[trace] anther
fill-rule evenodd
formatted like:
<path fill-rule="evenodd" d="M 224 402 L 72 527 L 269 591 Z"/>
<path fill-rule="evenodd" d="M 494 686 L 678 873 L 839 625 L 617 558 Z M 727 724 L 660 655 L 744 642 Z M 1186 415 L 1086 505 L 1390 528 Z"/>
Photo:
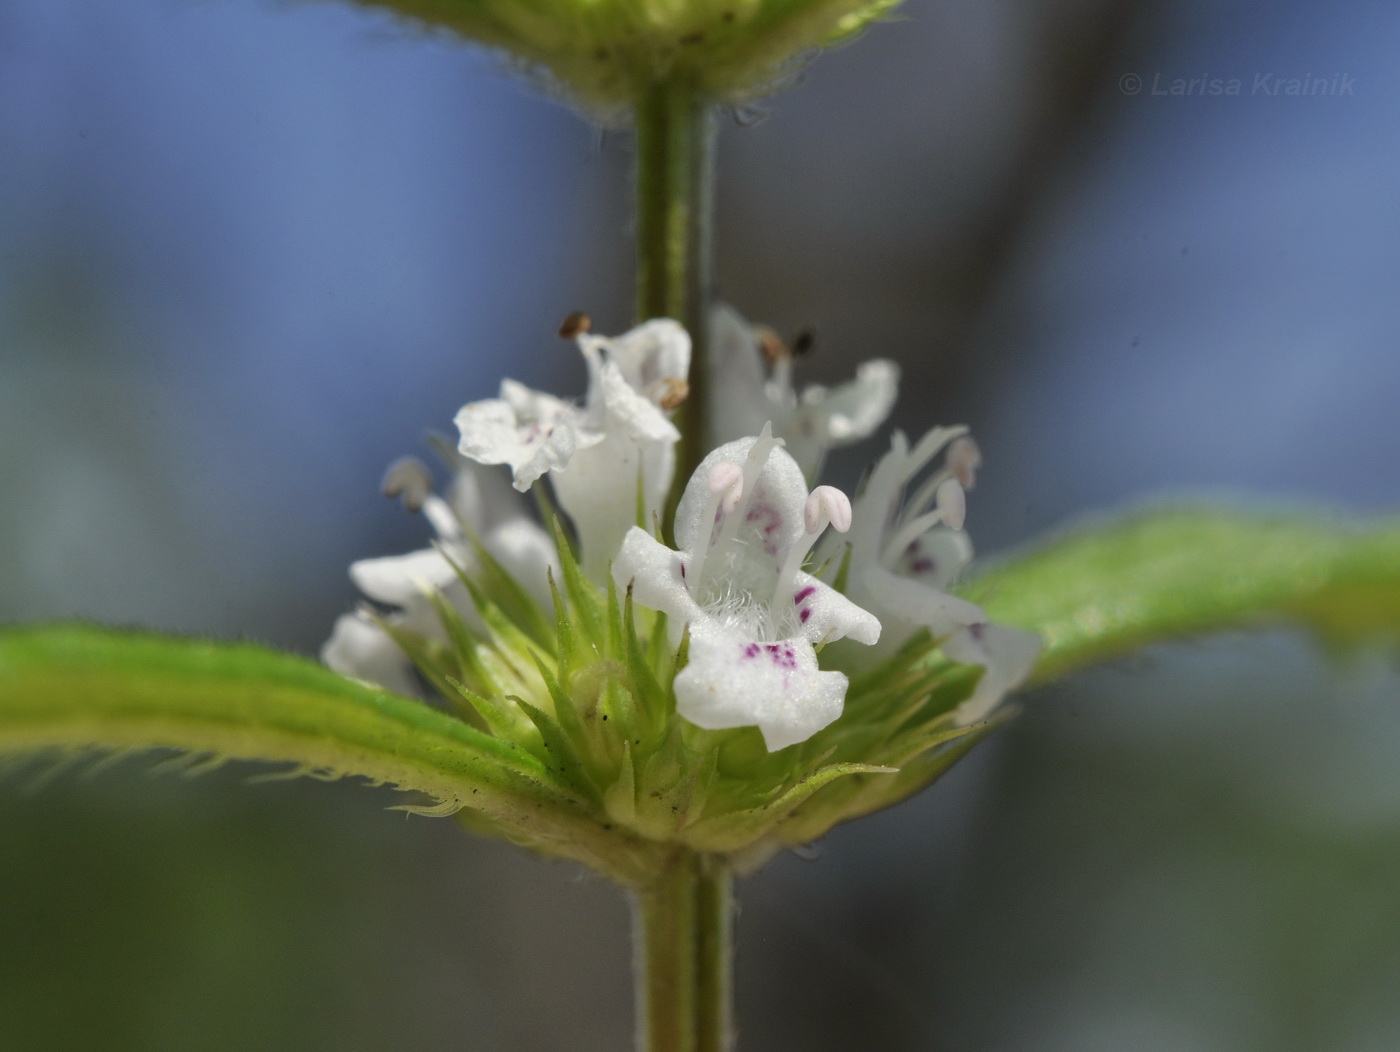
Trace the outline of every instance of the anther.
<path fill-rule="evenodd" d="M 833 487 L 822 485 L 813 490 L 804 504 L 804 534 L 794 540 L 780 568 L 771 608 L 775 610 L 787 610 L 786 597 L 791 595 L 796 578 L 808 554 L 828 525 L 843 533 L 849 530 L 852 522 L 851 502 L 845 493 Z"/>
<path fill-rule="evenodd" d="M 791 357 L 791 353 L 781 337 L 773 329 L 766 327 L 759 327 L 757 331 L 759 345 L 765 360 L 771 365 L 786 358 Z"/>
<path fill-rule="evenodd" d="M 734 540 L 741 522 L 745 520 L 749 505 L 755 497 L 760 477 L 773 450 L 782 445 L 782 440 L 773 437 L 771 421 L 767 421 L 752 445 L 742 466 L 742 483 L 732 505 L 726 507 L 734 513 L 725 515 L 716 544 L 726 547 Z"/>
<path fill-rule="evenodd" d="M 582 311 L 574 311 L 565 318 L 559 327 L 558 334 L 562 339 L 573 339 L 591 330 L 591 316 Z"/>
<path fill-rule="evenodd" d="M 709 492 L 714 496 L 721 498 L 720 505 L 727 514 L 734 511 L 741 499 L 743 487 L 743 467 L 737 463 L 725 462 L 715 466 L 711 471 L 708 480 Z"/>
<path fill-rule="evenodd" d="M 828 524 L 841 533 L 848 532 L 852 522 L 852 508 L 850 500 L 844 492 L 831 486 L 822 485 L 815 488 L 809 496 L 804 507 L 804 525 L 807 534 L 820 534 Z"/>
<path fill-rule="evenodd" d="M 742 466 L 731 462 L 724 462 L 713 466 L 707 478 L 708 499 L 701 515 L 693 549 L 688 585 L 693 593 L 702 586 L 704 567 L 714 535 L 714 527 L 720 508 L 725 513 L 727 526 L 742 497 L 744 474 Z"/>
<path fill-rule="evenodd" d="M 659 382 L 659 396 L 657 403 L 661 409 L 668 411 L 675 409 L 687 399 L 691 390 L 689 382 L 681 378 L 668 377 Z"/>
<path fill-rule="evenodd" d="M 814 329 L 809 327 L 801 330 L 794 336 L 792 343 L 792 353 L 794 357 L 803 357 L 811 353 L 816 343 L 816 334 Z"/>
<path fill-rule="evenodd" d="M 384 496 L 392 498 L 401 498 L 404 507 L 411 512 L 419 512 L 433 491 L 432 477 L 426 465 L 416 457 L 408 456 L 394 461 L 385 472 L 381 485 Z"/>
<path fill-rule="evenodd" d="M 946 456 L 946 467 L 963 488 L 969 490 L 975 487 L 976 473 L 982 462 L 982 457 L 976 444 L 970 437 L 964 436 L 955 440 L 950 447 Z"/>

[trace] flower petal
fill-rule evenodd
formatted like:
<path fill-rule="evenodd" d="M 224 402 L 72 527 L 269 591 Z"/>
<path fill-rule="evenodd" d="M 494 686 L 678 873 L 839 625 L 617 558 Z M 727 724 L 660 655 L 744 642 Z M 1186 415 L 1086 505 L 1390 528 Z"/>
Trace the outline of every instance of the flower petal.
<path fill-rule="evenodd" d="M 439 589 L 456 580 L 456 573 L 438 549 L 423 549 L 403 555 L 360 560 L 350 566 L 350 576 L 358 588 L 369 598 L 382 603 L 404 607 L 421 600 L 425 589 Z"/>
<path fill-rule="evenodd" d="M 603 364 L 599 378 L 598 392 L 606 417 L 604 426 L 609 435 L 622 435 L 638 443 L 657 442 L 670 444 L 679 440 L 680 434 L 665 412 L 653 401 L 630 383 L 616 363 L 609 361 Z"/>
<path fill-rule="evenodd" d="M 594 435 L 579 427 L 576 408 L 550 395 L 533 391 L 511 380 L 502 382 L 500 398 L 470 403 L 459 411 L 453 420 L 461 433 L 459 450 L 464 456 L 483 464 L 508 464 L 513 471 L 515 488 L 523 492 L 547 471 L 563 469 L 576 451 L 601 440 L 601 434 Z"/>
<path fill-rule="evenodd" d="M 987 623 L 987 615 L 981 608 L 972 603 L 910 579 L 901 577 L 878 566 L 866 568 L 859 576 L 858 587 L 854 594 L 857 602 L 880 611 L 886 621 L 901 621 L 910 625 L 927 627 L 935 638 L 944 638 L 968 626 Z"/>
<path fill-rule="evenodd" d="M 447 500 L 458 519 L 479 534 L 485 534 L 500 524 L 524 519 L 527 503 L 513 490 L 500 466 L 483 464 L 460 454 L 455 448 L 443 451 L 444 456 L 449 457 L 455 475 L 447 494 Z"/>
<path fill-rule="evenodd" d="M 893 568 L 895 572 L 933 588 L 945 590 L 972 560 L 973 550 L 970 539 L 965 532 L 940 526 L 929 530 L 912 542 L 895 560 Z"/>
<path fill-rule="evenodd" d="M 412 675 L 410 662 L 404 653 L 384 630 L 361 614 L 347 614 L 337 618 L 331 638 L 321 647 L 320 658 L 324 664 L 335 671 L 410 697 L 420 693 Z"/>
<path fill-rule="evenodd" d="M 723 463 L 733 463 L 745 468 L 742 497 L 737 510 L 746 517 L 735 533 L 745 541 L 754 559 L 772 563 L 773 574 L 792 545 L 804 532 L 804 511 L 808 493 L 806 481 L 799 467 L 774 438 L 750 437 L 727 443 L 707 455 L 688 483 L 677 508 L 673 531 L 681 549 L 692 551 L 699 537 L 704 535 L 703 521 L 711 504 L 709 478 L 714 468 Z M 718 537 L 720 529 L 710 531 L 712 541 Z M 756 577 L 752 586 L 757 590 L 761 585 Z"/>
<path fill-rule="evenodd" d="M 985 670 L 972 695 L 960 704 L 953 714 L 957 726 L 966 726 L 986 718 L 1008 692 L 1020 686 L 1030 674 L 1043 646 L 1042 641 L 1037 635 L 1007 626 L 985 623 L 970 626 L 944 640 L 940 647 L 946 657 L 957 662 L 982 665 Z"/>
<path fill-rule="evenodd" d="M 482 538 L 482 545 L 504 570 L 524 587 L 527 592 L 546 611 L 552 610 L 552 601 L 548 581 L 551 569 L 558 578 L 560 564 L 553 540 L 537 523 L 521 516 L 499 524 Z"/>
<path fill-rule="evenodd" d="M 688 664 L 674 679 L 678 713 L 691 722 L 708 730 L 757 725 L 770 752 L 808 739 L 841 716 L 848 682 L 844 674 L 820 670 L 811 644 L 801 637 L 768 643 L 751 640 L 707 621 L 692 624 Z"/>
<path fill-rule="evenodd" d="M 877 359 L 860 364 L 855 379 L 835 388 L 812 386 L 802 392 L 798 405 L 779 426 L 778 431 L 787 443 L 789 451 L 808 475 L 817 473 L 827 449 L 856 442 L 871 435 L 889 416 L 897 397 L 899 369 L 892 361 Z"/>
<path fill-rule="evenodd" d="M 673 640 L 678 640 L 686 625 L 701 616 L 701 610 L 691 595 L 685 580 L 684 556 L 667 547 L 640 528 L 634 526 L 629 530 L 612 565 L 613 578 L 621 591 L 631 588 L 634 601 L 641 606 L 667 614 Z"/>
<path fill-rule="evenodd" d="M 657 318 L 645 322 L 622 335 L 611 339 L 587 336 L 580 340 L 606 350 L 609 360 L 614 363 L 629 386 L 655 402 L 659 400 L 669 381 L 684 381 L 688 379 L 692 349 L 690 336 L 678 322 L 668 318 Z"/>
<path fill-rule="evenodd" d="M 826 643 L 847 637 L 867 645 L 877 644 L 881 634 L 881 623 L 875 616 L 833 588 L 809 574 L 800 571 L 796 576 L 793 598 L 794 613 L 797 618 L 799 634 L 813 643 Z"/>
<path fill-rule="evenodd" d="M 757 332 L 728 304 L 718 304 L 711 313 L 709 370 L 708 431 L 710 444 L 714 446 L 746 436 L 757 434 L 766 422 L 778 415 L 767 396 L 767 383 Z"/>
<path fill-rule="evenodd" d="M 609 435 L 601 444 L 576 453 L 567 470 L 552 475 L 553 488 L 560 506 L 569 516 L 577 530 L 585 572 L 595 581 L 605 581 L 608 563 L 616 556 L 625 536 L 637 523 L 637 489 L 639 474 L 646 482 L 642 451 L 636 444 L 622 437 Z M 645 511 L 660 510 L 657 506 L 647 501 Z"/>
<path fill-rule="evenodd" d="M 896 363 L 883 359 L 874 359 L 861 364 L 854 379 L 835 388 L 813 386 L 803 390 L 797 414 L 813 422 L 813 429 L 833 443 L 845 443 L 868 437 L 887 419 L 896 401 L 900 372 Z"/>

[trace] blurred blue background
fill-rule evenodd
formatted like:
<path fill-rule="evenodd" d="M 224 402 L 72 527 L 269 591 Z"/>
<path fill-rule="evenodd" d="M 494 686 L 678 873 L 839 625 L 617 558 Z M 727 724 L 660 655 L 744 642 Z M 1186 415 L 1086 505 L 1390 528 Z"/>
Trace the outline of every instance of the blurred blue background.
<path fill-rule="evenodd" d="M 566 393 L 582 382 L 571 348 L 551 335 L 562 315 L 582 306 L 610 333 L 629 322 L 628 136 L 600 131 L 506 75 L 494 57 L 337 2 L 0 0 L 0 622 L 82 617 L 315 650 L 352 598 L 348 562 L 419 545 L 423 524 L 377 495 L 381 469 L 509 375 Z M 794 89 L 724 124 L 717 265 L 722 293 L 753 319 L 820 334 L 808 378 L 833 381 L 866 356 L 894 356 L 907 371 L 900 425 L 971 422 L 987 457 L 969 528 L 989 554 L 1086 515 L 1165 493 L 1374 513 L 1400 507 L 1400 139 L 1400 8 L 1377 2 L 910 0 L 897 20 L 817 62 Z M 1400 677 L 1380 658 L 1329 663 L 1301 637 L 1279 633 L 1165 647 L 1028 697 L 1028 712 L 928 794 L 828 837 L 811 860 L 788 856 L 742 886 L 740 1012 L 745 1049 L 1380 1051 L 1400 1047 Z M 630 1040 L 625 903 L 601 882 L 462 835 L 454 825 L 384 811 L 392 796 L 350 786 L 244 783 L 242 771 L 187 781 L 127 766 L 88 780 L 17 772 L 0 782 L 0 1049 L 273 1050 L 618 1049 Z M 1351 93 L 1300 98 L 1256 92 L 1255 77 L 1352 78 Z M 1240 96 L 1154 95 L 1176 78 L 1240 78 Z M 874 445 L 834 458 L 833 471 L 849 483 Z"/>

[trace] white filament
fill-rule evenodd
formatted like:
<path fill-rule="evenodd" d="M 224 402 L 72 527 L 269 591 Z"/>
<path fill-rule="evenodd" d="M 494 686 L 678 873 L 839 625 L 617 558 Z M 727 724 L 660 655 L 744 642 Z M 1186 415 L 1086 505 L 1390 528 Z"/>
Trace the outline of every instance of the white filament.
<path fill-rule="evenodd" d="M 936 508 L 942 515 L 945 523 L 955 530 L 961 530 L 965 524 L 966 514 L 966 496 L 963 487 L 957 479 L 951 478 L 941 483 L 936 492 Z"/>

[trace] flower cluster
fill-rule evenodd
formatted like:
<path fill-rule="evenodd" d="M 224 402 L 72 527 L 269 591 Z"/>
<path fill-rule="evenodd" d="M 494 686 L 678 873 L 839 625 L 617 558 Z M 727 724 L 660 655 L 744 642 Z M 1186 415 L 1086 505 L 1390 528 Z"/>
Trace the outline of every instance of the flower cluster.
<path fill-rule="evenodd" d="M 963 520 L 981 456 L 964 428 L 936 428 L 912 444 L 897 431 L 855 498 L 815 481 L 827 449 L 873 435 L 892 408 L 899 374 L 892 362 L 867 362 L 847 385 L 794 389 L 792 354 L 772 335 L 719 306 L 712 324 L 709 427 L 714 446 L 686 483 L 670 523 L 660 521 L 673 480 L 679 432 L 670 416 L 689 393 L 690 338 L 676 322 L 657 318 L 611 340 L 574 326 L 588 373 L 588 391 L 575 403 L 505 380 L 498 398 L 467 404 L 455 417 L 461 440 L 445 451 L 454 479 L 440 497 L 424 464 L 406 459 L 389 469 L 384 491 L 429 518 L 437 539 L 429 550 L 354 563 L 350 576 L 373 604 L 340 619 L 322 659 L 343 673 L 407 694 L 436 693 L 471 723 L 538 757 L 571 803 L 615 835 L 758 859 L 775 846 L 812 839 L 837 821 L 886 805 L 927 783 L 979 736 L 1003 696 L 1026 679 L 1040 649 L 1036 636 L 989 622 L 983 610 L 951 591 L 972 555 Z M 544 528 L 529 516 L 520 494 L 547 481 Z M 555 836 L 532 840 L 517 830 L 502 833 L 557 853 L 585 857 Z"/>

